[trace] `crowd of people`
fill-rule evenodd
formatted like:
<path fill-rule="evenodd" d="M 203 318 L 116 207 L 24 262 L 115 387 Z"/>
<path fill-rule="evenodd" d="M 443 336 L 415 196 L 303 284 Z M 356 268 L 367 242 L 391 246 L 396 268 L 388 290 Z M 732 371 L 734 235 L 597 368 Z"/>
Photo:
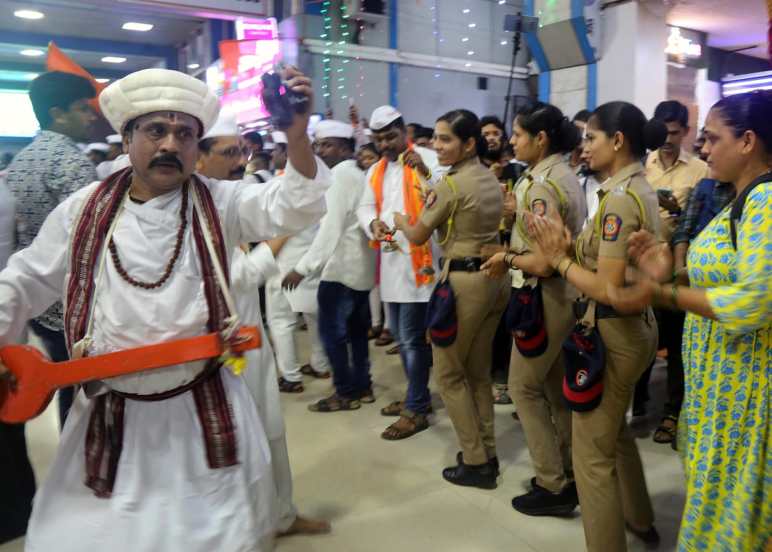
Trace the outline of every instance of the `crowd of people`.
<path fill-rule="evenodd" d="M 629 102 L 617 101 L 568 117 L 555 105 L 534 101 L 506 122 L 458 108 L 438 117 L 431 128 L 408 122 L 394 106 L 380 106 L 365 120 L 353 106 L 345 120 L 325 119 L 309 128 L 310 113 L 295 113 L 292 125 L 265 135 L 243 132 L 203 83 L 179 72 L 149 68 L 118 80 L 99 94 L 101 112 L 117 133 L 84 148 L 97 115 L 89 105 L 96 90 L 82 77 L 50 71 L 33 80 L 29 95 L 42 131 L 0 174 L 5 201 L 0 216 L 8 266 L 0 273 L 0 343 L 20 341 L 29 327 L 56 361 L 230 329 L 236 320 L 264 331 L 263 348 L 247 353 L 242 375 L 218 362 L 198 362 L 87 383 L 58 393 L 63 434 L 51 472 L 36 494 L 22 425 L 0 424 L 0 505 L 0 542 L 27 533 L 27 550 L 80 550 L 85 546 L 170 551 L 182 539 L 190 550 L 269 550 L 276 535 L 327 533 L 330 523 L 300 516 L 294 502 L 280 393 L 304 393 L 303 377 L 331 379 L 332 394 L 307 406 L 311 413 L 355 411 L 376 400 L 370 366 L 370 339 L 398 354 L 405 374 L 405 397 L 380 408 L 389 421 L 380 437 L 395 442 L 431 429 L 434 418 L 430 381 L 432 375 L 461 449 L 439 476 L 451 484 L 493 490 L 504 476 L 497 450 L 493 404 L 514 404 L 534 470 L 528 492 L 511 499 L 518 516 L 568 516 L 580 506 L 587 550 L 626 551 L 628 531 L 653 548 L 660 543 L 640 456 L 627 422 L 647 413 L 649 375 L 658 356 L 667 364 L 667 404 L 653 440 L 676 448 L 683 458 L 687 489 L 678 550 L 767 551 L 772 547 L 772 295 L 768 286 L 772 269 L 772 93 L 764 91 L 728 96 L 713 106 L 692 152 L 684 149 L 690 128 L 688 108 L 675 100 L 659 103 L 651 120 Z M 311 80 L 292 67 L 283 75 L 290 90 L 314 100 Z M 302 328 L 310 340 L 309 363 L 296 343 Z M 14 377 L 0 364 L 6 386 Z"/>

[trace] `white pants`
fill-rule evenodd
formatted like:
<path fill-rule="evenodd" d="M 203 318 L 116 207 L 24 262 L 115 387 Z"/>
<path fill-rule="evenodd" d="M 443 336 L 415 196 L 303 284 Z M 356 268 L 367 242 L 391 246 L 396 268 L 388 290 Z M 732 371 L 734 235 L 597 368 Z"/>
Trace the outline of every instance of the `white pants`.
<path fill-rule="evenodd" d="M 283 435 L 282 437 L 269 440 L 269 447 L 271 452 L 272 462 L 273 477 L 276 488 L 277 505 L 276 509 L 278 516 L 277 532 L 284 532 L 288 530 L 294 522 L 297 517 L 297 510 L 292 499 L 293 492 L 292 477 L 287 446 L 286 439 Z"/>
<path fill-rule="evenodd" d="M 279 371 L 286 381 L 297 382 L 302 381 L 302 376 L 297 358 L 295 332 L 298 326 L 298 316 L 292 309 L 284 293 L 279 286 L 272 285 L 270 281 L 266 288 L 267 315 Z M 302 313 L 307 326 L 311 349 L 311 365 L 316 371 L 324 373 L 329 372 L 329 363 L 320 340 L 318 330 L 318 318 L 317 314 Z"/>
<path fill-rule="evenodd" d="M 371 316 L 371 326 L 374 327 L 382 326 L 386 329 L 391 329 L 389 311 L 385 304 L 382 303 L 380 293 L 380 286 L 378 285 L 372 289 L 369 295 L 369 300 Z"/>

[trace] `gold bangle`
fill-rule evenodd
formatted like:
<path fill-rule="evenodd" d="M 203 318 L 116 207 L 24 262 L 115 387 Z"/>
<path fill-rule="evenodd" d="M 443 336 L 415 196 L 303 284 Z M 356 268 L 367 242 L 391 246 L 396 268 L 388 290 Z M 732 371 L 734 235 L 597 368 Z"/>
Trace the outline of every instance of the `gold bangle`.
<path fill-rule="evenodd" d="M 555 267 L 555 269 L 558 273 L 562 275 L 563 271 L 562 267 L 563 265 L 567 260 L 570 264 L 571 260 L 568 256 L 563 256 L 558 262 Z"/>

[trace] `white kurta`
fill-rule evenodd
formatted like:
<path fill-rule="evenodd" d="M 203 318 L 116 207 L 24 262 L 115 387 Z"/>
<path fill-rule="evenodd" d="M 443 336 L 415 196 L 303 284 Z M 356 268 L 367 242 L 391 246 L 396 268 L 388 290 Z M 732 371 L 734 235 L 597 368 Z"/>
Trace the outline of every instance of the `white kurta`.
<path fill-rule="evenodd" d="M 124 153 L 119 155 L 113 160 L 101 162 L 96 168 L 97 177 L 102 181 L 112 174 L 131 165 L 129 155 Z"/>
<path fill-rule="evenodd" d="M 364 172 L 358 168 L 354 160 L 345 160 L 332 168 L 332 184 L 326 194 L 327 213 L 321 221 L 319 230 L 311 245 L 296 265 L 297 272 L 307 277 L 321 274 L 321 281 L 340 283 L 353 290 L 368 291 L 375 286 L 375 252 L 369 245 L 367 236 L 360 228 L 356 212 L 367 185 Z"/>
<path fill-rule="evenodd" d="M 187 393 L 168 400 L 153 403 L 126 401 L 123 449 L 112 499 L 98 499 L 83 483 L 85 434 L 92 404 L 81 394 L 69 418 L 51 472 L 36 496 L 26 544 L 29 551 L 127 550 L 246 551 L 267 549 L 262 543 L 275 528 L 274 490 L 267 442 L 259 415 L 244 379 L 224 371 L 223 378 L 237 433 L 238 465 L 213 471 L 207 464 L 202 434 L 192 394 Z M 208 314 L 191 226 L 187 227 L 180 258 L 167 285 L 156 291 L 133 288 L 118 275 L 110 259 L 106 261 L 104 278 L 95 295 L 92 354 L 205 333 Z M 280 185 L 267 187 L 205 179 L 220 215 L 228 253 L 241 242 L 258 241 L 300 230 L 319 221 L 325 210 L 323 194 L 329 184 L 330 170 L 319 161 L 316 180 L 305 179 L 289 166 Z M 68 247 L 75 218 L 95 184 L 78 191 L 52 211 L 32 245 L 11 257 L 7 268 L 0 275 L 0 343 L 9 343 L 19 334 L 27 320 L 39 314 L 63 295 L 68 279 Z M 176 191 L 139 205 L 128 202 L 119 217 L 114 237 L 122 263 L 132 277 L 147 281 L 157 280 L 171 255 L 178 227 L 181 192 Z M 149 394 L 172 389 L 192 380 L 201 370 L 202 363 L 194 363 L 108 380 L 109 387 L 132 393 Z M 187 220 L 193 220 L 191 200 Z"/>
<path fill-rule="evenodd" d="M 395 232 L 394 237 L 401 250 L 387 252 L 381 248 L 380 271 L 380 287 L 382 301 L 389 303 L 428 302 L 434 285 L 416 286 L 415 275 L 410 254 L 409 242 L 402 232 Z M 394 228 L 394 213 L 405 213 L 405 206 L 403 194 L 403 166 L 397 162 L 389 162 L 384 175 L 383 190 L 383 200 L 379 218 L 391 228 Z M 369 183 L 377 165 L 373 165 L 369 170 L 366 177 L 367 184 L 357 211 L 357 215 L 361 227 L 371 239 L 370 223 L 377 218 L 375 195 Z M 438 163 L 436 153 L 425 148 L 417 147 L 415 149 L 432 173 L 431 184 L 439 179 L 442 170 Z M 434 271 L 439 275 L 439 261 L 440 251 L 431 239 Z"/>

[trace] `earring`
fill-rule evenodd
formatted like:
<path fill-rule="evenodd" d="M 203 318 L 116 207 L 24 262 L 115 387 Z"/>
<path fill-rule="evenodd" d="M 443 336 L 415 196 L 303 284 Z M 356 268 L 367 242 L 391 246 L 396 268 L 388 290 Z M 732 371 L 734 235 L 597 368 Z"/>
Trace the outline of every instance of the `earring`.
<path fill-rule="evenodd" d="M 614 151 L 617 152 L 618 152 L 620 148 L 618 147 L 620 146 L 616 145 L 614 147 Z"/>

